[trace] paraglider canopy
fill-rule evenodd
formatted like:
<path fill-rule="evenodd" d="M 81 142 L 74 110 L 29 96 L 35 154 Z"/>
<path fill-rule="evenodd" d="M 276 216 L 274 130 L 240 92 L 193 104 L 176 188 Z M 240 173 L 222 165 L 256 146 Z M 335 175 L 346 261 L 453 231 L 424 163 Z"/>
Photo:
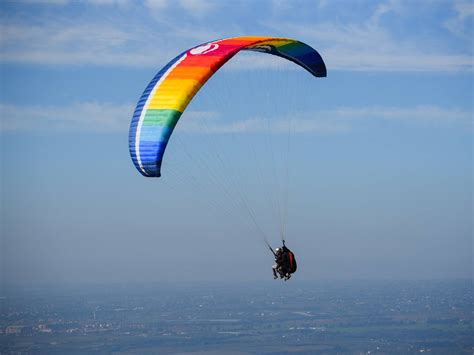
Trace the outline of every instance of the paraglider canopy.
<path fill-rule="evenodd" d="M 172 132 L 184 110 L 197 92 L 216 71 L 237 53 L 242 50 L 256 51 L 275 55 L 291 61 L 302 67 L 316 77 L 326 77 L 326 67 L 319 53 L 311 47 L 299 41 L 287 38 L 265 37 L 237 37 L 213 41 L 192 48 L 178 55 L 159 71 L 146 88 L 137 105 L 131 122 L 129 134 L 129 148 L 131 157 L 136 168 L 143 175 L 149 177 L 161 177 L 161 167 L 164 153 Z"/>

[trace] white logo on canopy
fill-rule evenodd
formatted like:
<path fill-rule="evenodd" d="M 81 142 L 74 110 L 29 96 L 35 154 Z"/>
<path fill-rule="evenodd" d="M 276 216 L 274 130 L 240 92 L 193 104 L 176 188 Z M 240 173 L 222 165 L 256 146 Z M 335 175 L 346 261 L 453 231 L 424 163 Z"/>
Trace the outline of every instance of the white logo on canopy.
<path fill-rule="evenodd" d="M 194 48 L 189 51 L 190 54 L 195 55 L 205 54 L 213 51 L 219 48 L 219 45 L 214 43 L 210 43 L 205 45 L 204 45 Z"/>

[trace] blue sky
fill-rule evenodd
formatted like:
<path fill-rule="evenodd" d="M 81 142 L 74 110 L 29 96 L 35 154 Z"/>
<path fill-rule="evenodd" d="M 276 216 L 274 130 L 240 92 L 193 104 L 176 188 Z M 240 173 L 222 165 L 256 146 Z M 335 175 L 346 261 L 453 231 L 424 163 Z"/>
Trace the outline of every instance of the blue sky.
<path fill-rule="evenodd" d="M 472 276 L 472 175 L 473 27 L 474 5 L 469 1 L 182 1 L 42 0 L 36 1 L 3 1 L 0 6 L 1 32 L 1 83 L 0 110 L 2 118 L 2 279 L 11 282 L 51 282 L 222 279 L 259 280 L 269 277 L 271 258 L 240 199 L 248 200 L 261 228 L 274 245 L 278 243 L 278 206 L 286 212 L 287 240 L 300 259 L 299 279 L 350 278 L 448 278 Z M 327 64 L 328 78 L 316 79 L 283 60 L 259 54 L 243 54 L 236 57 L 204 87 L 188 108 L 168 149 L 162 179 L 145 179 L 135 170 L 128 155 L 128 127 L 136 102 L 152 76 L 175 55 L 188 48 L 213 39 L 242 35 L 268 35 L 295 38 L 317 48 Z M 291 124 L 291 150 L 286 150 L 287 126 Z M 174 266 L 172 272 L 158 272 L 163 264 Z"/>

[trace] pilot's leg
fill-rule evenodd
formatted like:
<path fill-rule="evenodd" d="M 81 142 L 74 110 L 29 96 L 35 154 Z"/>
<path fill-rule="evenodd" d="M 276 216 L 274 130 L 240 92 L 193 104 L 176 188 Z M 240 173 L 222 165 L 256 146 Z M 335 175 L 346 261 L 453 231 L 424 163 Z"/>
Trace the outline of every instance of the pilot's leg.
<path fill-rule="evenodd" d="M 277 266 L 276 264 L 272 266 L 273 276 L 274 274 L 274 279 L 277 279 L 278 278 L 276 268 L 277 270 Z"/>
<path fill-rule="evenodd" d="M 279 274 L 281 279 L 283 279 L 285 276 L 285 272 L 284 270 L 281 266 L 277 268 L 277 270 Z"/>

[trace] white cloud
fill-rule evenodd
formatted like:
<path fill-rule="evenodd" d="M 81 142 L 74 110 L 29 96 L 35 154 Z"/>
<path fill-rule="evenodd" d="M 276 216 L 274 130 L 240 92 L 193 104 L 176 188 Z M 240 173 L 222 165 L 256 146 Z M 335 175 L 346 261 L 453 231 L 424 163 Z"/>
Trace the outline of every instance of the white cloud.
<path fill-rule="evenodd" d="M 372 106 L 356 108 L 352 107 L 341 107 L 328 110 L 309 112 L 295 112 L 291 116 L 273 117 L 269 119 L 262 116 L 252 117 L 231 122 L 223 120 L 218 111 L 185 111 L 183 118 L 179 123 L 179 128 L 182 132 L 207 134 L 249 133 L 269 132 L 275 134 L 287 134 L 290 124 L 292 133 L 310 133 L 325 134 L 344 133 L 360 125 L 365 121 L 384 120 L 396 121 L 407 124 L 423 124 L 429 127 L 443 126 L 472 127 L 472 113 L 456 108 L 444 108 L 436 106 L 417 106 L 409 108 Z M 6 131 L 29 130 L 35 131 L 39 130 L 64 131 L 78 130 L 87 131 L 127 131 L 134 109 L 134 104 L 115 105 L 109 103 L 85 102 L 62 107 L 52 106 L 20 106 L 0 104 L 0 112 L 2 119 L 1 130 Z"/>
<path fill-rule="evenodd" d="M 384 16 L 392 12 L 396 12 L 400 11 L 400 9 L 401 5 L 399 0 L 390 0 L 386 2 L 379 3 L 372 14 L 368 23 L 374 26 L 379 26 L 381 21 L 383 17 Z"/>
<path fill-rule="evenodd" d="M 180 6 L 189 14 L 193 16 L 202 17 L 207 15 L 211 13 L 215 9 L 216 5 L 215 1 L 205 0 L 179 0 Z"/>
<path fill-rule="evenodd" d="M 0 104 L 1 126 L 1 131 L 78 131 L 126 131 L 130 123 L 130 119 L 133 113 L 133 105 L 122 105 L 106 104 L 94 102 L 85 102 L 62 107 L 54 106 L 20 106 Z"/>
<path fill-rule="evenodd" d="M 17 0 L 17 2 L 25 3 L 33 5 L 37 4 L 40 5 L 64 5 L 68 4 L 70 0 Z"/>
<path fill-rule="evenodd" d="M 289 125 L 291 125 L 291 132 L 296 133 L 317 133 L 322 134 L 335 133 L 339 133 L 348 131 L 350 127 L 345 123 L 326 120 L 294 118 L 290 119 L 289 117 L 269 120 L 268 118 L 256 117 L 230 122 L 225 122 L 219 119 L 219 116 L 214 114 L 208 117 L 203 117 L 199 120 L 192 120 L 186 114 L 180 122 L 180 130 L 188 133 L 209 134 L 220 134 L 259 133 L 287 134 L 289 130 Z"/>
<path fill-rule="evenodd" d="M 316 0 L 316 4 L 318 9 L 322 9 L 326 7 L 328 4 L 328 0 Z"/>
<path fill-rule="evenodd" d="M 145 0 L 144 5 L 159 22 L 171 24 L 166 19 L 175 11 L 183 12 L 183 13 L 192 17 L 202 18 L 210 14 L 217 7 L 216 2 L 209 0 L 179 0 L 175 1 L 163 0 Z M 176 26 L 177 30 L 180 26 Z"/>
<path fill-rule="evenodd" d="M 15 0 L 16 2 L 29 4 L 30 5 L 61 5 L 63 6 L 75 3 L 83 3 L 102 6 L 103 5 L 119 5 L 119 6 L 131 4 L 134 0 Z"/>
<path fill-rule="evenodd" d="M 456 16 L 449 19 L 444 22 L 444 27 L 450 31 L 453 34 L 457 36 L 466 38 L 467 40 L 472 41 L 472 38 L 468 36 L 470 36 L 472 31 L 470 33 L 466 33 L 466 22 L 474 16 L 474 3 L 471 1 L 467 2 L 463 1 L 456 1 L 453 6 Z"/>
<path fill-rule="evenodd" d="M 0 60 L 4 62 L 43 64 L 53 65 L 57 64 L 70 65 L 86 64 L 128 66 L 149 66 L 156 67 L 158 62 L 165 63 L 176 55 L 176 49 L 167 49 L 159 35 L 135 27 L 129 31 L 124 27 L 120 28 L 113 25 L 99 25 L 95 24 L 79 25 L 67 23 L 63 25 L 59 24 L 45 25 L 18 25 L 4 24 L 0 25 L 1 36 L 0 45 L 3 49 L 0 53 Z"/>
<path fill-rule="evenodd" d="M 455 2 L 454 7 L 457 13 L 457 16 L 462 20 L 464 20 L 470 17 L 474 16 L 474 4 L 470 1 L 459 1 Z"/>
<path fill-rule="evenodd" d="M 145 0 L 145 6 L 147 6 L 150 10 L 155 11 L 162 11 L 167 8 L 168 4 L 168 0 Z"/>
<path fill-rule="evenodd" d="M 291 11 L 294 5 L 295 4 L 290 1 L 284 0 L 271 0 L 271 8 L 274 15 L 276 14 L 280 14 L 289 11 Z"/>
<path fill-rule="evenodd" d="M 100 5 L 98 6 L 105 5 L 116 5 L 120 6 L 127 5 L 133 2 L 132 0 L 82 0 L 85 2 L 94 5 Z"/>
<path fill-rule="evenodd" d="M 472 114 L 468 111 L 463 110 L 456 108 L 444 108 L 436 106 L 422 105 L 409 108 L 376 106 L 359 108 L 343 107 L 321 113 L 336 119 L 343 120 L 369 119 L 374 120 L 389 120 L 410 123 L 421 123 L 438 125 L 451 124 L 468 126 L 472 124 Z"/>
<path fill-rule="evenodd" d="M 413 4 L 396 0 L 377 3 L 369 16 L 358 21 L 346 22 L 339 22 L 335 20 L 327 20 L 323 22 L 310 23 L 289 21 L 283 18 L 263 23 L 277 33 L 289 33 L 293 37 L 303 41 L 312 46 L 320 52 L 326 62 L 329 71 L 336 69 L 343 70 L 388 71 L 428 71 L 443 72 L 472 71 L 474 63 L 473 55 L 467 51 L 472 50 L 472 43 L 462 51 L 454 52 L 442 47 L 443 43 L 441 39 L 435 42 L 423 40 L 416 36 L 397 37 L 392 28 L 386 26 L 385 18 L 389 15 L 395 15 L 399 18 L 413 11 Z M 458 2 L 454 5 L 457 15 L 450 23 L 452 28 L 458 28 L 465 27 L 466 20 L 473 15 L 474 3 Z"/>
<path fill-rule="evenodd" d="M 197 117 L 194 112 L 185 113 L 180 123 L 180 129 L 187 132 L 213 134 L 238 133 L 252 133 L 269 132 L 275 134 L 287 134 L 290 124 L 292 133 L 308 133 L 327 134 L 344 133 L 362 124 L 363 121 L 375 121 L 379 120 L 396 121 L 406 124 L 421 124 L 432 127 L 445 126 L 472 127 L 472 116 L 470 112 L 455 108 L 449 109 L 433 106 L 417 106 L 409 108 L 372 106 L 359 108 L 349 107 L 342 107 L 329 110 L 324 110 L 312 112 L 297 112 L 291 115 L 278 118 L 253 117 L 246 119 L 230 122 L 223 121 L 217 112 L 203 112 Z"/>
<path fill-rule="evenodd" d="M 156 28 L 135 18 L 127 21 L 116 21 L 120 16 L 107 17 L 108 21 L 84 23 L 81 19 L 66 18 L 47 21 L 43 18 L 27 23 L 6 19 L 0 26 L 0 47 L 0 61 L 33 64 L 144 66 L 155 67 L 168 61 L 180 51 L 199 43 L 212 39 L 225 37 L 225 33 L 197 23 L 178 22 L 168 15 L 180 11 L 192 16 L 203 16 L 216 10 L 219 3 L 214 1 L 182 0 L 176 3 L 165 0 L 145 0 L 141 3 L 125 0 L 81 0 L 90 4 L 128 4 L 136 9 L 147 9 L 160 16 L 155 17 Z M 370 17 L 364 21 L 353 23 L 321 22 L 310 23 L 277 21 L 264 24 L 266 28 L 277 34 L 286 33 L 315 47 L 322 55 L 330 71 L 335 70 L 396 71 L 430 71 L 439 72 L 472 71 L 474 62 L 472 54 L 443 51 L 439 48 L 431 48 L 425 43 L 419 43 L 409 38 L 402 40 L 380 24 L 387 14 L 402 13 L 400 2 L 393 0 L 376 5 Z M 282 61 L 266 55 L 257 54 L 251 57 L 239 55 L 231 62 L 229 68 L 240 69 L 280 68 L 285 65 Z M 454 6 L 457 14 L 451 25 L 453 32 L 473 16 L 473 3 L 457 2 Z M 232 33 L 242 33 L 239 25 L 230 23 L 226 30 L 233 29 Z M 273 7 L 284 6 L 276 0 Z"/>
<path fill-rule="evenodd" d="M 387 30 L 371 24 L 347 24 L 341 25 L 327 22 L 312 26 L 291 23 L 267 24 L 271 27 L 287 32 L 317 49 L 323 57 L 329 70 L 333 69 L 348 70 L 403 71 L 434 71 L 439 72 L 472 71 L 474 63 L 472 55 L 458 54 L 450 54 L 423 47 L 420 43 L 395 39 Z"/>
<path fill-rule="evenodd" d="M 169 33 L 165 36 L 160 32 L 149 29 L 140 24 L 136 25 L 128 22 L 118 24 L 110 23 L 80 23 L 72 19 L 48 23 L 36 23 L 24 24 L 4 22 L 0 24 L 0 48 L 0 61 L 12 63 L 78 65 L 90 64 L 95 65 L 134 66 L 147 66 L 155 68 L 161 63 L 163 65 L 173 58 L 180 51 L 194 44 L 204 42 L 210 39 L 221 37 L 218 33 L 201 29 L 193 29 L 185 25 L 170 28 Z"/>

